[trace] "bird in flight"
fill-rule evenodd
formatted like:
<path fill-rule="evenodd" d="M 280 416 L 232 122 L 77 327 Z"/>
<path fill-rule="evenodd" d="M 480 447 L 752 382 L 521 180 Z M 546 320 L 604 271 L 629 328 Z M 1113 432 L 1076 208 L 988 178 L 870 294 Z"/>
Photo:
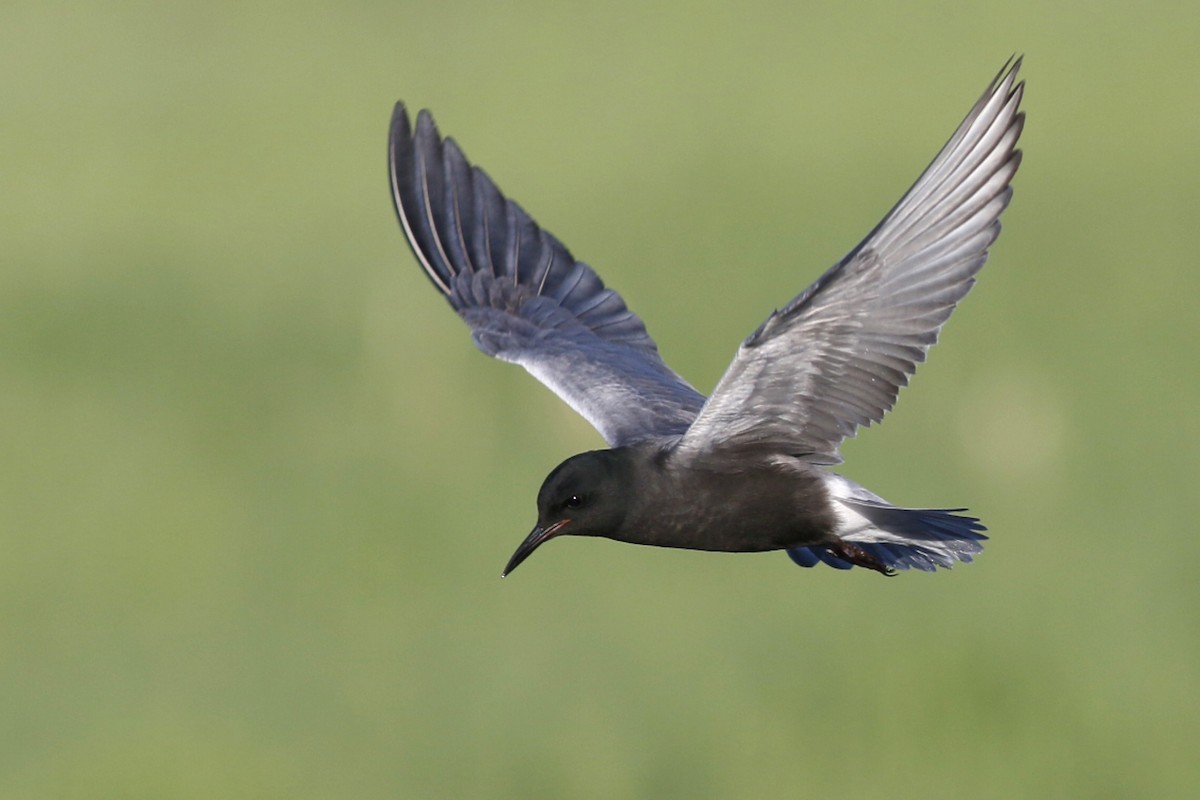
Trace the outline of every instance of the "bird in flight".
<path fill-rule="evenodd" d="M 1009 203 L 1021 153 L 1016 147 L 1024 122 L 1019 58 L 1001 70 L 927 169 L 867 237 L 785 306 L 775 311 L 744 341 L 710 397 L 706 398 L 666 365 L 642 321 L 598 275 L 505 195 L 482 169 L 471 164 L 453 138 L 442 139 L 428 110 L 420 111 L 413 126 L 403 103 L 396 104 L 390 127 L 389 155 L 392 196 L 404 235 L 429 280 L 470 328 L 475 345 L 488 355 L 521 365 L 591 423 L 609 446 L 568 458 L 549 474 L 537 495 L 537 523 L 503 569 L 506 576 L 544 542 L 562 535 L 598 536 L 638 544 L 728 552 L 783 550 L 800 566 L 863 567 L 888 575 L 911 568 L 927 571 L 969 561 L 981 550 L 985 527 L 965 509 L 900 508 L 828 468 L 841 463 L 841 441 L 884 417 L 958 303 L 968 293 L 1000 230 L 999 216 Z"/>

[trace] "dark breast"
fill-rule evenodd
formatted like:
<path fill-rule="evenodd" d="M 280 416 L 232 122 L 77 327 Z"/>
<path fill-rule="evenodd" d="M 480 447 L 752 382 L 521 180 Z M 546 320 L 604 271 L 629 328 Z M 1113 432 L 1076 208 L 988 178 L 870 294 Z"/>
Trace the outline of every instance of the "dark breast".
<path fill-rule="evenodd" d="M 743 552 L 771 550 L 820 542 L 830 537 L 836 522 L 830 499 L 816 467 L 790 459 L 784 463 L 768 461 L 751 462 L 738 469 L 723 463 L 716 468 L 680 468 L 669 463 L 647 475 L 635 492 L 637 498 L 619 538 L 635 543 L 703 550 Z"/>

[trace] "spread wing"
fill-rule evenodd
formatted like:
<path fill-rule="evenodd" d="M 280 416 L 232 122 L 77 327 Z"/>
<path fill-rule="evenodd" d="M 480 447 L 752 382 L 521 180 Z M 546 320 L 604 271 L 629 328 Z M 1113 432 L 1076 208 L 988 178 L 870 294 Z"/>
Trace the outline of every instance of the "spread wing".
<path fill-rule="evenodd" d="M 715 450 L 763 447 L 808 458 L 817 464 L 839 463 L 838 447 L 861 426 L 880 421 L 939 335 L 940 328 L 970 288 L 1000 230 L 999 217 L 1011 198 L 1010 183 L 1021 160 L 1016 146 L 1025 116 L 1019 109 L 1024 84 L 1015 82 L 1020 60 L 1002 70 L 922 176 L 863 242 L 784 308 L 774 313 L 745 341 L 697 419 L 678 443 L 680 452 L 698 454 Z"/>
<path fill-rule="evenodd" d="M 453 139 L 442 140 L 428 111 L 418 113 L 415 134 L 403 104 L 398 102 L 391 121 L 389 154 L 393 201 L 406 238 L 429 279 L 470 327 L 475 343 L 485 354 L 522 365 L 591 423 L 613 447 L 652 437 L 681 434 L 696 416 L 705 399 L 664 363 L 642 322 L 587 264 L 576 261 L 564 245 L 537 225 L 518 204 L 506 198 L 482 169 L 470 165 Z"/>

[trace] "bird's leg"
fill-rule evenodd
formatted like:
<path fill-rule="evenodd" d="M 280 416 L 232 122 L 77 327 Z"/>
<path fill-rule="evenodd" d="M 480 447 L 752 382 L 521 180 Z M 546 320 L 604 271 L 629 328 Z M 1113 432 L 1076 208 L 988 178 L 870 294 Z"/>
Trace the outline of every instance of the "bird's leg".
<path fill-rule="evenodd" d="M 844 540 L 830 548 L 837 556 L 856 565 L 874 570 L 888 577 L 896 576 L 897 572 L 856 544 Z"/>

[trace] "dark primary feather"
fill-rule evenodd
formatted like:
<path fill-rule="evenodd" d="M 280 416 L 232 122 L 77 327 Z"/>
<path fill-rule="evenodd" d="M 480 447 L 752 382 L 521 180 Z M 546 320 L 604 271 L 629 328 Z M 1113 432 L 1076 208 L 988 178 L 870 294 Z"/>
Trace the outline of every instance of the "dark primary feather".
<path fill-rule="evenodd" d="M 664 363 L 642 322 L 587 264 L 576 261 L 564 245 L 542 229 L 516 203 L 506 198 L 482 169 L 470 165 L 453 139 L 442 140 L 428 111 L 419 112 L 414 134 L 404 104 L 398 103 L 392 117 L 389 152 L 393 198 L 406 238 L 428 277 L 471 328 L 476 345 L 486 354 L 522 365 L 595 426 L 612 447 L 654 437 L 681 434 L 694 419 L 705 399 Z"/>
<path fill-rule="evenodd" d="M 740 449 L 763 449 L 806 457 L 819 464 L 839 464 L 838 446 L 860 426 L 880 421 L 937 338 L 942 325 L 970 287 L 1000 229 L 999 217 L 1012 195 L 1009 184 L 1021 160 L 1015 146 L 1025 118 L 1018 108 L 1024 85 L 1016 82 L 1019 60 L 999 74 L 922 176 L 864 241 L 789 304 L 769 317 L 745 342 L 701 412 L 678 445 L 679 454 L 701 455 Z"/>

